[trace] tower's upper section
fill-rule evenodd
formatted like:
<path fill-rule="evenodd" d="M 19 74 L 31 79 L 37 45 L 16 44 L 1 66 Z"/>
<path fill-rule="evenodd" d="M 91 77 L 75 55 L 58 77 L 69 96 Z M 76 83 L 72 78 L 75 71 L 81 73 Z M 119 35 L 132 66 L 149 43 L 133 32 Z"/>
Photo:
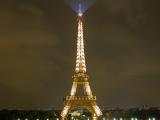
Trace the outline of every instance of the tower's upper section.
<path fill-rule="evenodd" d="M 78 73 L 86 73 L 86 68 L 85 57 L 84 48 L 84 44 L 83 29 L 83 21 L 82 16 L 79 16 L 78 19 L 78 29 L 77 44 L 77 52 L 76 61 L 76 65 L 75 72 Z"/>

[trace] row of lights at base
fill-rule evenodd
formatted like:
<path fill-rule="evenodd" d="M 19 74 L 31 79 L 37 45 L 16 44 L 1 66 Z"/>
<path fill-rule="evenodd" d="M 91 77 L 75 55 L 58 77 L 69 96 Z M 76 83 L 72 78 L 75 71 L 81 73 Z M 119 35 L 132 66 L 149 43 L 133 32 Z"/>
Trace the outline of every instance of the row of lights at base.
<path fill-rule="evenodd" d="M 123 118 L 120 118 L 118 119 L 118 118 L 113 118 L 113 119 L 106 119 L 106 120 L 124 120 Z M 138 118 L 132 118 L 128 120 L 138 120 Z M 156 120 L 156 118 L 148 118 L 148 120 Z M 126 119 L 125 120 L 126 120 Z"/>
<path fill-rule="evenodd" d="M 26 120 L 30 120 L 27 118 L 23 119 Z M 21 120 L 19 117 L 17 120 Z M 40 120 L 38 117 L 36 120 Z M 48 117 L 46 120 L 50 120 Z M 56 120 L 59 120 L 59 118 L 56 118 Z"/>
<path fill-rule="evenodd" d="M 106 119 L 109 120 L 123 120 L 123 118 L 119 118 L 119 119 L 114 118 L 112 119 Z M 156 120 L 156 118 L 148 118 L 148 120 Z M 129 120 L 138 120 L 138 118 L 132 118 Z M 25 118 L 25 120 L 30 120 L 27 118 Z M 21 120 L 19 117 L 17 120 Z M 36 120 L 40 120 L 38 117 Z M 56 120 L 59 120 L 59 118 L 56 118 Z M 48 120 L 49 120 L 49 118 L 45 119 Z M 73 117 L 72 119 L 74 119 Z M 87 119 L 89 120 L 89 118 Z M 78 120 L 77 118 L 76 120 Z M 103 118 L 103 120 L 104 120 L 104 119 Z"/>

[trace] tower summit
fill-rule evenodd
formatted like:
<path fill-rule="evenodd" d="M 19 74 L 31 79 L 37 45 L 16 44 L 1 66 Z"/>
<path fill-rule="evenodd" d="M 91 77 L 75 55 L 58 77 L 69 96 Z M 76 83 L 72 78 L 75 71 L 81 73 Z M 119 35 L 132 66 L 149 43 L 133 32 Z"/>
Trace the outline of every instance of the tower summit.
<path fill-rule="evenodd" d="M 69 96 L 66 96 L 64 104 L 65 104 L 63 109 L 61 113 L 61 116 L 63 120 L 67 119 L 67 116 L 70 111 L 78 108 L 85 109 L 92 113 L 92 116 L 94 120 L 98 117 L 102 115 L 102 113 L 99 107 L 97 106 L 96 101 L 96 96 L 93 95 L 89 84 L 89 78 L 86 72 L 85 54 L 84 49 L 84 45 L 83 28 L 83 20 L 82 16 L 78 16 L 78 27 L 77 44 L 77 49 L 76 60 L 75 73 L 73 77 L 73 82 L 70 94 Z M 83 89 L 83 94 L 79 96 L 78 89 L 81 88 Z"/>

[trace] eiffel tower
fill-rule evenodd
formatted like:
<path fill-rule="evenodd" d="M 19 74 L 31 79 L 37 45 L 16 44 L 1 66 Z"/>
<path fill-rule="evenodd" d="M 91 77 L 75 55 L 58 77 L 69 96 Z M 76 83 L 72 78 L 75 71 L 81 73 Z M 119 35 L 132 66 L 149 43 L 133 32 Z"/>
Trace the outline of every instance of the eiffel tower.
<path fill-rule="evenodd" d="M 83 20 L 82 16 L 78 16 L 78 29 L 77 46 L 77 51 L 76 62 L 75 73 L 72 78 L 73 78 L 73 83 L 70 94 L 69 96 L 66 96 L 65 100 L 64 107 L 61 113 L 62 120 L 68 119 L 67 118 L 67 116 L 70 111 L 78 108 L 82 109 L 86 109 L 90 112 L 92 113 L 92 118 L 95 120 L 100 116 L 102 115 L 102 113 L 100 109 L 97 105 L 96 100 L 96 96 L 93 95 L 89 84 L 89 78 L 87 74 L 86 67 L 85 59 L 84 46 L 83 29 Z M 82 95 L 78 95 L 78 88 L 83 88 L 83 93 Z"/>

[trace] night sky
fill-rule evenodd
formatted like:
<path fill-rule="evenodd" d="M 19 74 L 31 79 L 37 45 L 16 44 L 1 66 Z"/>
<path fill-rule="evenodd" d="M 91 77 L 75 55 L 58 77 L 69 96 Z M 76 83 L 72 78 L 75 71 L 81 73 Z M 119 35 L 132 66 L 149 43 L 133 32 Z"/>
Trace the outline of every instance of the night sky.
<path fill-rule="evenodd" d="M 39 109 L 62 108 L 63 104 L 62 100 L 70 91 L 72 83 L 72 76 L 74 73 L 76 54 L 77 18 L 75 12 L 62 0 L 3 0 L 0 4 L 0 88 L 0 108 Z M 97 0 L 93 6 L 86 12 L 84 17 L 85 25 L 85 30 L 84 30 L 86 54 L 87 70 L 90 77 L 90 82 L 93 93 L 97 96 L 98 104 L 101 108 L 114 107 L 134 107 L 143 105 L 156 106 L 160 106 L 160 6 L 160 0 Z"/>

